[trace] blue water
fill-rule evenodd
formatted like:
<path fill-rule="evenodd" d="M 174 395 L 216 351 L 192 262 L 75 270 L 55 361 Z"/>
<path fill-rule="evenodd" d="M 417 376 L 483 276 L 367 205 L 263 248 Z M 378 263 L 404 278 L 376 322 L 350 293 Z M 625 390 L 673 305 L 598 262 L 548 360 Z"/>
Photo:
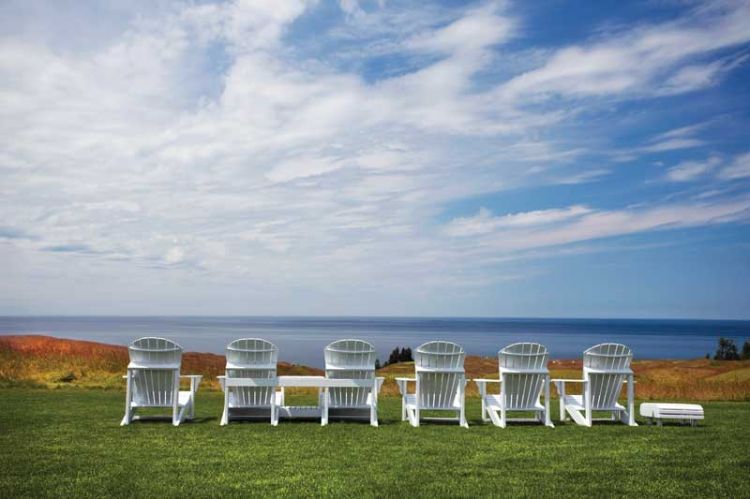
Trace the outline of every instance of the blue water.
<path fill-rule="evenodd" d="M 719 336 L 735 339 L 739 347 L 750 335 L 750 321 L 560 319 L 441 318 L 260 317 L 0 317 L 0 334 L 39 334 L 125 345 L 137 337 L 155 335 L 173 339 L 189 351 L 222 353 L 227 343 L 239 337 L 262 337 L 275 343 L 280 349 L 280 360 L 321 367 L 323 363 L 323 348 L 331 341 L 344 338 L 361 338 L 374 344 L 382 361 L 394 347 L 409 346 L 413 348 L 426 341 L 442 339 L 458 342 L 470 354 L 494 356 L 499 348 L 516 341 L 535 341 L 546 345 L 553 358 L 563 359 L 578 358 L 584 349 L 599 342 L 621 342 L 631 347 L 636 358 L 678 359 L 703 357 L 707 353 L 714 353 Z"/>

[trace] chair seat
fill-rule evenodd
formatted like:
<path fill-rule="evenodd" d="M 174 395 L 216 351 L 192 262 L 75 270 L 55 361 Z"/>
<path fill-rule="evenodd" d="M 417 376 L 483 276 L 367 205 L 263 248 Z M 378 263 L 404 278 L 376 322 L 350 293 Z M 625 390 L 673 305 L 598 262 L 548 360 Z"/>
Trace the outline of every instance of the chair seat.
<path fill-rule="evenodd" d="M 581 411 L 585 411 L 585 407 L 583 399 L 583 395 L 565 395 L 564 402 L 566 406 L 573 410 Z M 597 411 L 616 411 L 626 410 L 623 406 L 616 402 L 613 406 L 601 407 L 592 407 L 592 410 Z"/>
<path fill-rule="evenodd" d="M 423 405 L 419 406 L 419 410 L 459 410 L 461 406 L 458 402 L 454 400 L 454 402 L 448 405 L 435 406 L 431 405 Z M 405 396 L 405 404 L 406 408 L 411 409 L 417 409 L 417 399 L 416 394 L 409 394 Z"/>
<path fill-rule="evenodd" d="M 155 408 L 172 407 L 172 404 L 168 404 L 160 403 L 157 404 L 141 403 L 135 400 L 133 400 L 130 407 L 137 408 L 146 408 L 151 407 Z M 191 391 L 178 391 L 178 406 L 181 408 L 185 407 L 189 403 L 191 396 Z"/>
<path fill-rule="evenodd" d="M 500 395 L 488 395 L 484 397 L 485 406 L 489 409 L 498 411 L 501 410 L 502 399 Z M 528 406 L 508 406 L 506 410 L 521 411 L 536 411 L 545 409 L 543 405 L 537 400 L 534 405 Z"/>
<path fill-rule="evenodd" d="M 358 404 L 334 403 L 334 402 L 329 395 L 329 408 L 336 408 L 359 409 L 369 409 L 372 405 L 372 394 L 368 394 L 366 400 L 364 404 Z M 321 398 L 323 395 L 321 393 Z"/>
<path fill-rule="evenodd" d="M 235 394 L 230 390 L 229 397 L 229 408 L 232 409 L 240 408 L 261 407 L 271 407 L 270 401 L 266 404 L 254 405 L 256 404 L 240 404 Z M 283 392 L 277 391 L 276 390 L 275 395 L 276 398 L 275 405 L 280 406 L 284 404 L 284 399 Z"/>

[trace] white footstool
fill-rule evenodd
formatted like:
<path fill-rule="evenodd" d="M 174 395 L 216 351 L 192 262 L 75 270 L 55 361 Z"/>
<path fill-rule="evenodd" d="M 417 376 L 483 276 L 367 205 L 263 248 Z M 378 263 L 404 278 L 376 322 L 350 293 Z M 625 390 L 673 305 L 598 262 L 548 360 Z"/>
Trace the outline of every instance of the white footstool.
<path fill-rule="evenodd" d="M 702 406 L 697 404 L 667 403 L 642 403 L 640 406 L 640 415 L 648 419 L 649 425 L 655 420 L 660 427 L 663 419 L 675 420 L 688 422 L 692 426 L 697 425 L 698 420 L 704 419 L 704 412 Z"/>

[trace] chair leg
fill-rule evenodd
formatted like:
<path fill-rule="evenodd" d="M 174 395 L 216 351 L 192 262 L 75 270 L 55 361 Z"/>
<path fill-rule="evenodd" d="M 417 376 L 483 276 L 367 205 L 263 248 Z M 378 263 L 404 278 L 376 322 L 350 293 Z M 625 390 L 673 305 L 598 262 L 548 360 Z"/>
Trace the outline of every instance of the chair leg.
<path fill-rule="evenodd" d="M 378 382 L 377 378 L 373 378 L 373 385 L 370 394 L 370 422 L 371 426 L 376 427 L 378 426 L 378 416 L 377 412 L 378 408 Z"/>
<path fill-rule="evenodd" d="M 635 421 L 634 388 L 634 379 L 632 375 L 629 375 L 628 378 L 627 388 L 628 400 L 628 419 L 627 424 L 630 426 L 637 426 Z"/>
<path fill-rule="evenodd" d="M 225 387 L 224 394 L 224 404 L 222 416 L 220 423 L 221 426 L 227 425 L 229 421 L 229 412 L 228 414 L 229 408 L 229 387 Z"/>
<path fill-rule="evenodd" d="M 120 425 L 122 426 L 129 425 L 131 421 L 132 417 L 132 412 L 130 408 L 131 407 L 126 407 L 125 412 L 125 414 L 122 420 Z"/>
<path fill-rule="evenodd" d="M 131 379 L 131 374 L 129 369 L 127 374 L 126 389 L 126 394 L 125 413 L 123 418 L 121 422 L 121 426 L 128 425 L 131 421 L 132 409 L 131 400 L 132 396 Z"/>
<path fill-rule="evenodd" d="M 321 414 L 321 426 L 326 426 L 328 423 L 328 388 L 324 388 L 322 395 Z"/>
<path fill-rule="evenodd" d="M 464 404 L 462 404 L 459 412 L 459 416 L 460 426 L 466 428 L 470 427 L 469 426 L 465 416 L 465 409 Z"/>
<path fill-rule="evenodd" d="M 558 392 L 559 400 L 559 420 L 564 423 L 566 420 L 565 392 L 565 386 L 564 382 L 556 382 L 556 387 Z"/>
<path fill-rule="evenodd" d="M 172 417 L 172 421 L 174 426 L 179 426 L 180 422 L 181 416 L 179 409 L 179 372 L 175 370 L 174 375 L 174 385 L 172 397 L 173 397 Z"/>
<path fill-rule="evenodd" d="M 548 375 L 545 380 L 544 391 L 545 389 L 544 395 L 545 399 L 544 420 L 544 425 L 550 427 L 554 427 L 551 419 L 550 408 L 550 379 Z"/>

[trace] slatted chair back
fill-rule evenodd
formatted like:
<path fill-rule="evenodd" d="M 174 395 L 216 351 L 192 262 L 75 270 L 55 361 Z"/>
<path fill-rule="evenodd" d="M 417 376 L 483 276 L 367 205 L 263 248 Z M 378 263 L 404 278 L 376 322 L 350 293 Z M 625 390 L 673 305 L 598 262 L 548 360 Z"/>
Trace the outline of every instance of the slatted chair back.
<path fill-rule="evenodd" d="M 348 379 L 373 379 L 375 375 L 375 365 L 376 353 L 373 345 L 363 340 L 351 339 L 345 339 L 336 341 L 328 345 L 324 351 L 327 378 Z M 371 391 L 371 388 L 329 388 L 329 403 L 331 407 L 350 408 L 365 407 L 367 403 L 367 398 Z"/>
<path fill-rule="evenodd" d="M 420 408 L 425 409 L 452 409 L 457 405 L 461 387 L 465 380 L 464 365 L 465 352 L 458 344 L 445 341 L 433 341 L 422 344 L 415 350 L 415 366 L 417 381 L 417 396 Z"/>
<path fill-rule="evenodd" d="M 275 378 L 277 374 L 278 348 L 272 343 L 266 340 L 257 338 L 243 338 L 235 340 L 228 345 L 226 351 L 226 377 L 231 378 L 251 378 L 260 379 Z M 233 406 L 238 407 L 270 407 L 274 389 L 271 385 L 262 387 L 229 387 L 234 398 Z"/>
<path fill-rule="evenodd" d="M 133 341 L 128 349 L 129 353 L 133 387 L 132 401 L 143 407 L 168 407 L 172 406 L 179 389 L 179 375 L 182 353 L 182 348 L 171 340 L 155 337 L 145 337 Z"/>
<path fill-rule="evenodd" d="M 630 370 L 632 355 L 631 349 L 624 345 L 615 343 L 603 343 L 592 347 L 585 351 L 583 360 L 584 374 L 584 379 L 588 380 L 588 386 L 591 396 L 591 410 L 606 410 L 614 408 L 619 397 L 626 375 Z"/>
<path fill-rule="evenodd" d="M 519 410 L 532 408 L 537 405 L 547 372 L 548 351 L 543 345 L 536 343 L 517 343 L 506 346 L 498 352 L 500 376 L 503 380 L 503 389 L 506 396 L 506 408 Z"/>

